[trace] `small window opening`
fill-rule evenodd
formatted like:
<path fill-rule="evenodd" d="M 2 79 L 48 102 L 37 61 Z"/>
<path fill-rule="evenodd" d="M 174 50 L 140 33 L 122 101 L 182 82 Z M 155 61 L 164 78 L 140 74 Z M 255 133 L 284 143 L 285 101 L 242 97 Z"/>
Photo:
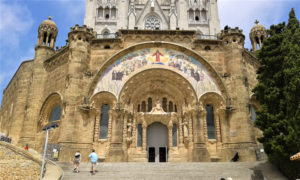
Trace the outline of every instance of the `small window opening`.
<path fill-rule="evenodd" d="M 50 34 L 49 37 L 47 44 L 49 46 L 50 46 L 51 38 L 52 38 L 52 34 Z"/>
<path fill-rule="evenodd" d="M 140 104 L 138 104 L 137 112 L 140 112 Z"/>
<path fill-rule="evenodd" d="M 45 32 L 43 36 L 43 45 L 46 45 L 47 33 Z"/>
<path fill-rule="evenodd" d="M 108 45 L 105 45 L 104 48 L 105 49 L 109 49 L 112 48 Z"/>
<path fill-rule="evenodd" d="M 211 50 L 210 46 L 206 46 L 205 49 L 207 51 Z"/>
<path fill-rule="evenodd" d="M 199 21 L 199 17 L 197 16 L 195 16 L 195 20 L 198 21 Z"/>
<path fill-rule="evenodd" d="M 109 14 L 106 14 L 105 17 L 105 19 L 109 19 Z"/>

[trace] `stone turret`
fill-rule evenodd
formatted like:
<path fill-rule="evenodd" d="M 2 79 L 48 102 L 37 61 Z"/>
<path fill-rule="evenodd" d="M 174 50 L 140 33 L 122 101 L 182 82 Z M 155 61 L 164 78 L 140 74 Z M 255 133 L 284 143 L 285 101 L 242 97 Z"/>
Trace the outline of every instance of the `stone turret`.
<path fill-rule="evenodd" d="M 263 25 L 259 24 L 259 22 L 257 19 L 255 22 L 256 25 L 251 29 L 250 34 L 249 34 L 253 50 L 253 51 L 257 51 L 257 50 L 261 49 L 263 42 L 264 39 L 266 39 L 268 34 L 267 35 L 267 30 Z"/>
<path fill-rule="evenodd" d="M 44 46 L 48 47 L 52 49 L 54 48 L 57 35 L 58 31 L 56 25 L 52 20 L 52 19 L 51 15 L 48 19 L 43 21 L 40 25 L 38 29 L 38 39 L 37 46 Z"/>
<path fill-rule="evenodd" d="M 36 50 L 35 59 L 42 59 L 44 60 L 51 56 L 54 52 L 54 48 L 56 39 L 58 32 L 58 30 L 56 24 L 52 21 L 52 17 L 50 16 L 48 19 L 43 21 L 40 25 L 38 29 L 38 39 L 37 44 L 35 50 Z"/>
<path fill-rule="evenodd" d="M 227 26 L 225 26 L 224 30 L 220 31 L 222 32 L 218 34 L 218 38 L 224 42 L 225 44 L 230 45 L 236 44 L 239 45 L 240 48 L 242 48 L 244 47 L 245 37 L 242 32 L 243 32 L 242 30 L 237 27 L 235 28 L 234 29 Z"/>

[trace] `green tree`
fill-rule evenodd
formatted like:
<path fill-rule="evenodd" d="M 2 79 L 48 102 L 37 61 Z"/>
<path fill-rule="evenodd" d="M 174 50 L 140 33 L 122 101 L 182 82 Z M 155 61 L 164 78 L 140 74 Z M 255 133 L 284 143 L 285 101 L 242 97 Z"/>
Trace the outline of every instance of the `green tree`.
<path fill-rule="evenodd" d="M 294 154 L 300 151 L 300 106 L 299 102 L 300 98 L 300 24 L 295 15 L 294 9 L 292 9 L 289 15 L 289 21 L 287 25 L 283 23 L 271 26 L 269 32 L 269 37 L 265 40 L 262 48 L 258 54 L 258 58 L 261 65 L 257 72 L 258 83 L 254 90 L 255 96 L 260 103 L 262 108 L 257 113 L 257 118 L 256 125 L 262 130 L 264 135 L 264 136 L 258 140 L 264 145 L 265 151 L 269 157 L 269 161 L 278 167 L 285 175 L 291 179 L 300 178 L 300 166 L 299 162 L 291 162 L 289 158 Z"/>

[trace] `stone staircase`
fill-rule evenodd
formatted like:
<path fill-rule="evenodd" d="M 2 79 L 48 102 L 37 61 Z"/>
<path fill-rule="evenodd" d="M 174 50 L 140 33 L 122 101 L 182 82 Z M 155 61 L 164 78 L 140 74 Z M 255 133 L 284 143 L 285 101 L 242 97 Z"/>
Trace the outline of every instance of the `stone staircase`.
<path fill-rule="evenodd" d="M 96 179 L 115 180 L 127 180 L 131 179 L 138 180 L 220 180 L 222 177 L 226 179 L 230 177 L 234 180 L 288 180 L 278 172 L 277 169 L 268 163 L 260 161 L 261 162 L 238 162 L 236 163 L 230 162 L 184 163 L 102 163 L 97 166 L 98 171 L 95 175 L 91 175 L 90 170 L 90 163 L 81 163 L 79 173 L 72 173 L 73 165 L 70 163 L 58 163 L 64 171 L 64 180 L 92 180 Z"/>

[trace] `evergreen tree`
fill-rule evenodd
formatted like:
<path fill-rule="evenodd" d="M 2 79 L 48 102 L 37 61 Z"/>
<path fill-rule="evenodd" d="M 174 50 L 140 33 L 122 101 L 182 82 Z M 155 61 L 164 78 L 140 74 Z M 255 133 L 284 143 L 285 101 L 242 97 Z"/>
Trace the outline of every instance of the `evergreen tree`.
<path fill-rule="evenodd" d="M 264 145 L 265 151 L 268 155 L 269 161 L 275 165 L 287 176 L 292 179 L 300 178 L 300 162 L 291 162 L 289 157 L 300 151 L 300 66 L 300 24 L 295 15 L 294 9 L 292 9 L 289 15 L 289 21 L 287 25 L 283 23 L 271 26 L 269 32 L 269 37 L 265 40 L 262 48 L 258 55 L 261 65 L 257 73 L 258 83 L 254 90 L 255 96 L 260 103 L 262 108 L 257 113 L 257 118 L 256 125 L 262 130 L 264 135 L 264 136 L 258 140 Z"/>

